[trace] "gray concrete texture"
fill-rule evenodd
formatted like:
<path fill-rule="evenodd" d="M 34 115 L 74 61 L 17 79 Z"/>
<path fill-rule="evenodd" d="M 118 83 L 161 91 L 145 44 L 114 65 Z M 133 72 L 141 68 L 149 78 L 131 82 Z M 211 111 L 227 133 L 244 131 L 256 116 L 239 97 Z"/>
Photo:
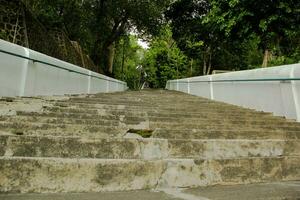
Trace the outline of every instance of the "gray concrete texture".
<path fill-rule="evenodd" d="M 3 200 L 70 200 L 198 200 L 268 200 L 300 200 L 300 181 L 294 181 L 292 182 L 287 182 L 265 183 L 244 185 L 224 186 L 212 186 L 193 189 L 178 190 L 174 189 L 162 191 L 146 191 L 142 190 L 138 191 L 120 192 L 87 193 L 52 194 L 0 194 L 0 199 Z"/>
<path fill-rule="evenodd" d="M 179 197 L 195 199 L 194 194 L 187 194 L 175 188 L 191 188 L 214 185 L 228 185 L 300 180 L 300 124 L 280 117 L 275 117 L 268 113 L 260 112 L 177 92 L 158 90 L 147 90 L 143 91 L 131 91 L 107 94 L 54 97 L 14 98 L 0 98 L 0 192 L 11 193 L 61 193 L 100 192 L 109 196 L 110 192 L 140 190 L 156 190 L 164 188 L 165 193 Z M 139 191 L 144 197 L 160 194 Z M 140 129 L 140 135 L 134 135 L 129 129 Z M 147 130 L 151 132 L 148 138 L 141 137 Z"/>

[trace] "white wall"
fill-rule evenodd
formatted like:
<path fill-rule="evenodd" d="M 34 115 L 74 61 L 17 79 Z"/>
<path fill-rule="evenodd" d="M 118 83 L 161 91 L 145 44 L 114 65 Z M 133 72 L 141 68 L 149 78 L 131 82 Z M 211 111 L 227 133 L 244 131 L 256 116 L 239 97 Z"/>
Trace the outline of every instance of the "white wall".
<path fill-rule="evenodd" d="M 300 80 L 289 80 L 285 81 L 272 79 L 283 79 L 300 78 L 300 64 L 295 64 L 293 65 L 289 65 L 283 66 L 241 71 L 205 76 L 194 77 L 186 79 L 174 80 L 168 81 L 166 88 L 170 90 L 175 90 L 215 100 L 249 108 L 255 109 L 259 111 L 273 112 L 275 115 L 284 116 L 289 119 L 295 119 L 300 122 Z M 274 81 L 264 81 L 260 79 L 271 79 Z M 232 81 L 234 80 L 249 80 L 247 81 Z M 257 81 L 258 79 L 262 81 Z"/>
<path fill-rule="evenodd" d="M 54 58 L 26 48 L 1 40 L 0 41 L 0 50 L 13 53 L 21 56 L 55 65 L 66 69 L 56 68 L 47 64 L 43 64 L 39 62 L 35 62 L 31 60 L 19 57 L 2 52 L 0 52 L 0 96 L 26 96 L 49 95 L 80 94 L 90 94 L 104 92 L 110 92 L 123 91 L 128 89 L 126 83 L 88 70 L 77 66 Z M 77 72 L 83 73 L 84 74 L 75 73 Z M 67 71 L 69 70 L 74 72 Z"/>

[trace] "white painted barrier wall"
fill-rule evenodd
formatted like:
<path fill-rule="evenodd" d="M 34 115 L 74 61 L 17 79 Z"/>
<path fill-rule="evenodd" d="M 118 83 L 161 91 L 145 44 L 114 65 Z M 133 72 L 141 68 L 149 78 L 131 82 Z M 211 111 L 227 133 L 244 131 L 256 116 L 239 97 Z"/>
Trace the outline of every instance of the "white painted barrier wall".
<path fill-rule="evenodd" d="M 173 80 L 167 82 L 166 89 L 180 91 L 194 95 L 199 96 L 248 108 L 254 109 L 259 111 L 272 112 L 278 116 L 284 116 L 289 119 L 295 119 L 300 122 L 300 64 L 282 66 L 241 71 L 213 75 L 194 77 L 185 79 Z"/>
<path fill-rule="evenodd" d="M 0 50 L 12 53 L 16 55 L 12 55 L 2 52 L 0 52 L 0 96 L 26 96 L 49 95 L 80 94 L 91 94 L 105 92 L 111 92 L 124 91 L 128 89 L 126 83 L 88 70 L 77 66 L 54 58 L 26 48 L 1 40 L 0 41 Z M 36 62 L 31 60 L 38 60 Z M 40 61 L 45 62 L 45 63 L 38 62 Z M 56 66 L 61 67 L 61 68 L 54 67 Z M 17 55 L 18 55 L 22 57 L 15 56 Z"/>

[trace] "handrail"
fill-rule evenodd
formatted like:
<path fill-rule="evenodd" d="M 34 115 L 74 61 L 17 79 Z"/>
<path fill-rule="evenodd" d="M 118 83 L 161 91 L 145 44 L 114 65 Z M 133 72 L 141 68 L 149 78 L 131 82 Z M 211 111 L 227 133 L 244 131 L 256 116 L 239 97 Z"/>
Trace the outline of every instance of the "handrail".
<path fill-rule="evenodd" d="M 215 82 L 253 82 L 270 81 L 300 81 L 300 78 L 270 78 L 268 79 L 241 79 L 225 80 L 198 80 L 192 81 L 194 80 L 188 81 L 172 80 L 170 80 L 170 82 L 181 83 L 189 83 L 204 82 L 208 83 Z"/>
<path fill-rule="evenodd" d="M 31 58 L 17 54 L 0 49 L 0 52 L 6 54 L 17 57 L 29 60 L 33 62 L 35 62 L 43 64 L 60 69 L 75 73 L 91 77 L 99 79 L 113 82 L 118 83 L 125 85 L 127 84 L 121 81 L 113 80 L 112 80 L 104 78 L 99 77 L 92 75 L 80 72 L 70 69 L 53 64 L 39 60 Z"/>

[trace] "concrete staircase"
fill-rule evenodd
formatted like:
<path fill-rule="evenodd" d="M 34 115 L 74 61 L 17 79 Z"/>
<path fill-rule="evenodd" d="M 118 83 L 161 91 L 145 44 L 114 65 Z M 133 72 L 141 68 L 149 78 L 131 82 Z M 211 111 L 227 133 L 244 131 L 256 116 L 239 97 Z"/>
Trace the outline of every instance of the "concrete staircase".
<path fill-rule="evenodd" d="M 157 90 L 147 90 L 138 92 L 133 91 L 120 93 L 58 97 L 24 98 L 0 98 L 0 192 L 14 193 L 85 192 L 118 191 L 143 189 L 181 187 L 195 187 L 219 184 L 226 185 L 295 180 L 300 180 L 300 124 L 280 117 L 275 117 L 268 113 L 259 112 L 176 92 Z"/>

